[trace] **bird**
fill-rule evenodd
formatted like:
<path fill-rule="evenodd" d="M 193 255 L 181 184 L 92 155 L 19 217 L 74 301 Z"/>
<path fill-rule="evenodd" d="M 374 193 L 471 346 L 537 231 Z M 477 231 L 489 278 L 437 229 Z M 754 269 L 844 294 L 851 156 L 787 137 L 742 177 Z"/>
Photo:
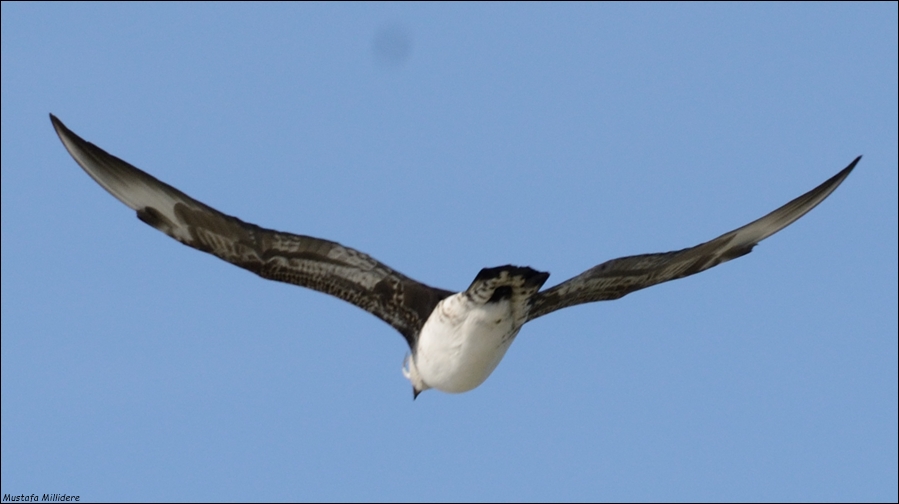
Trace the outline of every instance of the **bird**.
<path fill-rule="evenodd" d="M 89 176 L 113 196 L 136 212 L 138 219 L 189 247 L 205 252 L 267 279 L 298 285 L 340 298 L 370 313 L 397 329 L 410 347 L 401 370 L 412 386 L 414 400 L 424 390 L 433 389 L 448 393 L 463 393 L 478 387 L 492 374 L 525 323 L 561 309 L 585 303 L 618 299 L 630 293 L 657 284 L 689 276 L 750 253 L 759 242 L 793 223 L 828 197 L 852 172 L 861 156 L 820 185 L 757 220 L 696 246 L 674 251 L 626 256 L 606 261 L 548 289 L 541 290 L 550 274 L 527 266 L 506 265 L 481 269 L 467 289 L 459 292 L 433 287 L 408 277 L 364 253 L 336 242 L 264 228 L 218 211 L 76 135 L 51 113 L 51 123 L 66 150 Z"/>

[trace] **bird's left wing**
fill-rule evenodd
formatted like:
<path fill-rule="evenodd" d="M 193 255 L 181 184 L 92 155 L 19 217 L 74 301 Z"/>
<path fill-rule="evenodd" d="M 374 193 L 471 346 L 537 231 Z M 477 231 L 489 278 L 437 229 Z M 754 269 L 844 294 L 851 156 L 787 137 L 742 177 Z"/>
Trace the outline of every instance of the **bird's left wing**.
<path fill-rule="evenodd" d="M 747 254 L 762 240 L 784 228 L 808 212 L 831 194 L 849 174 L 860 160 L 860 155 L 844 169 L 817 187 L 761 218 L 712 240 L 693 247 L 671 252 L 629 256 L 611 260 L 594 267 L 558 285 L 536 294 L 529 315 L 529 321 L 559 309 L 589 302 L 617 299 L 631 292 L 664 282 L 695 274 L 727 261 Z"/>
<path fill-rule="evenodd" d="M 136 212 L 139 219 L 184 244 L 213 255 L 265 278 L 295 284 L 335 296 L 368 311 L 397 329 L 413 349 L 421 328 L 438 302 L 453 292 L 431 287 L 407 277 L 363 253 L 332 241 L 266 229 L 219 212 L 79 137 L 51 114 L 51 121 L 64 146 L 76 161 L 97 183 Z"/>

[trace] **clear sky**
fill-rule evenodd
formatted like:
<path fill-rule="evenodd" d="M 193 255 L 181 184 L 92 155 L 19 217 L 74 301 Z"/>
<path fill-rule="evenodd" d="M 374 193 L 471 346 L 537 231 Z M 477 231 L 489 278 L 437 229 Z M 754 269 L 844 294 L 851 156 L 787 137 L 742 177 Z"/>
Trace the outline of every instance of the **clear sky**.
<path fill-rule="evenodd" d="M 2 3 L 2 493 L 69 493 L 87 500 L 897 500 L 897 3 L 720 5 L 294 4 L 35 4 Z M 479 389 L 458 396 L 428 390 L 415 401 L 400 370 L 407 344 L 391 327 L 350 304 L 309 290 L 268 281 L 178 243 L 144 224 L 88 177 L 65 152 L 47 118 L 51 111 L 78 134 L 208 204 L 262 226 L 340 241 L 432 286 L 464 290 L 482 267 L 513 263 L 552 272 L 548 287 L 610 258 L 689 247 L 749 222 L 826 180 L 862 153 L 858 168 L 826 202 L 746 256 L 712 270 L 606 302 L 562 310 L 525 326 L 499 368 Z"/>

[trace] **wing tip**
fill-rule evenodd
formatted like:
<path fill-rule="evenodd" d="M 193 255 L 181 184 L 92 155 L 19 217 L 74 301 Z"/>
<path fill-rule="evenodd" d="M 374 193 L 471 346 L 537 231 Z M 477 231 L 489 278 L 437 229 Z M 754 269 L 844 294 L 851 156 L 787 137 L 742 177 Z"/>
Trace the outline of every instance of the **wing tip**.
<path fill-rule="evenodd" d="M 61 137 L 69 132 L 68 128 L 53 114 L 49 112 L 49 117 L 54 128 L 57 134 Z"/>
<path fill-rule="evenodd" d="M 861 159 L 862 159 L 863 155 L 859 155 L 845 168 L 839 173 L 842 174 L 845 172 L 846 176 L 847 175 L 854 169 Z"/>
<path fill-rule="evenodd" d="M 832 177 L 820 185 L 819 188 L 824 189 L 825 194 L 825 198 L 837 188 L 848 176 L 851 173 L 862 158 L 862 155 L 859 155 L 847 166 Z M 817 188 L 813 191 L 819 190 Z"/>
<path fill-rule="evenodd" d="M 81 163 L 73 151 L 72 149 L 85 150 L 87 146 L 93 146 L 91 144 L 73 132 L 57 117 L 50 112 L 49 116 L 53 127 L 63 145 L 66 149 L 80 165 Z"/>

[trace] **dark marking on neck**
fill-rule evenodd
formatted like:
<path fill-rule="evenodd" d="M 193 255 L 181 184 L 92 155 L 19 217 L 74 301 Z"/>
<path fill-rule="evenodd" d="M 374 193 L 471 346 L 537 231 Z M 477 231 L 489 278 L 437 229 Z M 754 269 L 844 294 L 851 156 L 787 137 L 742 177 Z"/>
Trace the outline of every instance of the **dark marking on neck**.
<path fill-rule="evenodd" d="M 487 302 L 492 303 L 498 302 L 502 300 L 511 298 L 512 292 L 512 287 L 507 285 L 496 287 Z"/>

